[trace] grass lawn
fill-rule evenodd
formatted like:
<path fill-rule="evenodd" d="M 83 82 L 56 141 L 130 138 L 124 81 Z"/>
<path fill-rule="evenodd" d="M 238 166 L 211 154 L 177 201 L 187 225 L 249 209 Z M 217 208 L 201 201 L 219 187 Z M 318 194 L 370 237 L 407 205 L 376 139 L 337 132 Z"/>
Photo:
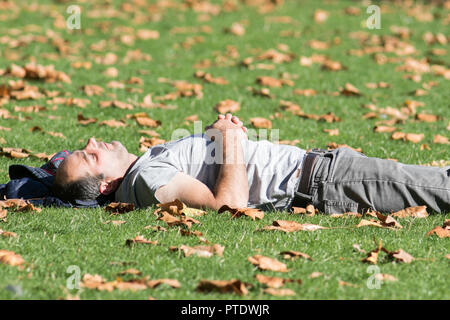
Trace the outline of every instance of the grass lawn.
<path fill-rule="evenodd" d="M 376 1 L 381 8 L 381 29 L 367 29 L 366 1 L 286 1 L 273 7 L 270 1 L 125 1 L 31 1 L 19 0 L 0 4 L 0 68 L 6 73 L 0 77 L 0 87 L 20 78 L 7 74 L 11 65 L 23 66 L 32 61 L 45 66 L 50 65 L 69 76 L 72 83 L 25 79 L 28 85 L 37 86 L 43 97 L 32 100 L 5 99 L 0 89 L 0 147 L 28 148 L 33 153 L 80 149 L 92 135 L 104 141 L 119 140 L 134 154 L 142 155 L 139 144 L 142 129 L 152 129 L 168 142 L 176 129 L 185 129 L 187 134 L 193 134 L 193 124 L 186 117 L 196 115 L 204 127 L 216 119 L 215 104 L 229 98 L 240 103 L 240 110 L 234 113 L 251 129 L 250 119 L 256 117 L 270 119 L 281 140 L 296 140 L 299 148 L 326 147 L 328 143 L 344 144 L 361 149 L 368 156 L 393 159 L 410 164 L 450 163 L 449 143 L 435 143 L 436 135 L 450 138 L 449 31 L 449 5 L 433 5 L 422 8 L 419 1 L 410 6 Z M 449 299 L 449 239 L 425 234 L 450 216 L 450 212 L 422 219 L 408 218 L 398 220 L 404 228 L 397 230 L 371 227 L 355 228 L 361 218 L 334 218 L 321 214 L 310 217 L 280 212 L 266 212 L 263 219 L 254 221 L 247 217 L 232 219 L 230 214 L 210 211 L 191 229 L 200 231 L 210 243 L 225 246 L 224 255 L 202 258 L 169 251 L 170 246 L 201 244 L 196 237 L 182 236 L 176 228 L 156 232 L 146 226 L 168 226 L 156 220 L 152 207 L 112 217 L 103 208 L 86 210 L 43 208 L 42 212 L 8 212 L 7 222 L 0 222 L 0 229 L 16 233 L 17 237 L 0 237 L 0 249 L 17 252 L 26 261 L 23 268 L 0 264 L 0 299 L 65 299 L 69 294 L 85 299 L 299 299 Z M 140 277 L 177 279 L 182 287 L 175 289 L 163 284 L 155 289 L 101 291 L 88 289 L 72 290 L 66 288 L 68 266 L 78 266 L 82 274 L 98 274 L 108 281 Z M 382 282 L 378 289 L 369 289 L 373 274 L 361 260 L 367 256 L 352 248 L 355 243 L 367 252 L 376 248 L 374 240 L 381 241 L 386 249 L 393 251 L 401 248 L 416 258 L 412 263 L 393 262 L 382 252 L 377 265 L 379 272 L 394 276 L 398 281 Z M 252 285 L 247 295 L 197 292 L 197 285 L 201 279 L 218 280 L 238 279 Z M 397 131 L 424 135 L 419 143 L 391 139 L 391 133 L 378 133 L 373 130 L 379 121 L 393 119 L 387 113 L 388 106 L 407 116 L 401 122 L 380 124 L 395 127 Z M 255 231 L 275 220 L 288 220 L 341 228 L 287 233 Z M 264 293 L 265 286 L 255 280 L 257 274 L 303 280 L 302 284 L 288 283 L 283 286 L 293 290 L 295 295 L 278 297 Z M 162 96 L 177 91 L 168 81 L 184 80 L 202 85 L 202 97 L 177 96 L 175 100 L 157 100 Z M 289 272 L 260 271 L 247 260 L 257 253 L 286 263 Z M 279 107 L 282 100 L 297 104 L 305 114 L 322 115 L 332 111 L 341 121 L 331 123 L 298 116 Z M 0 156 L 0 182 L 8 182 L 8 166 L 17 163 L 39 167 L 44 161 L 31 156 L 21 159 Z M 67 7 L 73 4 L 81 6 L 81 30 L 66 29 Z M 157 128 L 145 128 L 128 116 L 142 111 L 162 123 Z M 193 75 L 201 69 L 215 78 L 222 77 L 229 82 L 224 85 L 209 83 Z M 311 256 L 313 261 L 304 259 L 284 260 L 280 253 L 289 250 L 301 251 Z M 261 75 L 285 80 L 281 87 L 270 87 L 256 83 Z M 140 244 L 126 247 L 125 242 L 139 235 L 158 241 L 158 245 Z M 258 60 L 258 56 L 273 48 L 288 61 Z M 100 102 L 113 100 L 129 103 L 133 110 L 114 107 L 100 108 Z M 147 108 L 141 104 L 149 93 L 155 101 L 175 108 Z M 99 95 L 86 95 L 84 85 L 98 85 L 105 90 Z M 358 89 L 356 97 L 338 93 L 348 82 Z M 122 120 L 127 126 L 114 128 L 98 123 L 109 119 Z M 87 118 L 97 118 L 97 123 L 82 126 L 76 118 L 80 112 Z M 341 69 L 332 72 L 323 67 L 325 61 L 341 62 Z M 269 88 L 271 97 L 254 94 L 249 88 Z M 438 116 L 433 122 L 420 121 L 419 112 Z M 313 96 L 298 95 L 293 89 L 311 89 L 317 91 Z M 118 274 L 130 267 L 143 273 L 139 276 Z M 362 117 L 372 110 L 361 106 L 376 105 L 375 118 Z M 83 109 L 68 98 L 89 99 Z M 26 106 L 41 106 L 47 109 L 29 113 Z M 149 33 L 138 30 L 159 31 L 159 38 L 149 39 Z M 235 23 L 234 31 L 246 30 L 241 36 L 226 31 Z M 386 82 L 388 87 L 371 88 L 370 83 Z M 331 136 L 323 129 L 339 129 L 339 135 Z M 51 97 L 53 91 L 66 100 L 61 103 Z M 321 22 L 319 9 L 327 11 L 327 19 Z M 117 76 L 105 74 L 107 68 L 116 68 Z M 313 58 L 315 62 L 308 66 L 300 57 Z M 107 220 L 122 220 L 127 222 L 117 226 Z M 408 101 L 422 102 L 415 110 Z M 91 63 L 87 68 L 76 66 L 81 62 Z M 309 277 L 314 272 L 323 273 L 318 278 Z M 252 57 L 250 67 L 242 63 Z M 42 130 L 29 130 L 37 125 Z"/>

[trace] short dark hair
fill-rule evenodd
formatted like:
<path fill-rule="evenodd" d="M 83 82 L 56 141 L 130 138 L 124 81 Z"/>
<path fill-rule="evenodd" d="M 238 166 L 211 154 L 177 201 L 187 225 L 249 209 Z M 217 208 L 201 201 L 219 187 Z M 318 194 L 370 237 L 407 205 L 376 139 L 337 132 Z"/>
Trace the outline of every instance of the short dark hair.
<path fill-rule="evenodd" d="M 100 185 L 104 177 L 102 173 L 101 175 L 95 176 L 88 175 L 71 182 L 60 181 L 62 179 L 56 179 L 52 187 L 52 191 L 56 196 L 65 201 L 84 200 L 95 200 L 101 195 L 100 190 Z"/>

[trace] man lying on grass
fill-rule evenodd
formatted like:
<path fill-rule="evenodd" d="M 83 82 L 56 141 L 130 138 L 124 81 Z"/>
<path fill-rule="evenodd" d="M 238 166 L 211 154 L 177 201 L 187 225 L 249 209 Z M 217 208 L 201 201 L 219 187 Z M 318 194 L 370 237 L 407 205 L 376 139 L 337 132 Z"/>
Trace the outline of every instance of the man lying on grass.
<path fill-rule="evenodd" d="M 145 207 L 178 199 L 190 207 L 218 209 L 225 204 L 233 208 L 256 207 L 265 210 L 284 210 L 294 206 L 304 207 L 310 203 L 324 213 L 361 212 L 370 208 L 383 212 L 397 211 L 407 207 L 423 205 L 436 212 L 450 212 L 450 167 L 442 168 L 400 164 L 394 161 L 368 157 L 349 148 L 340 148 L 330 151 L 320 150 L 306 151 L 294 146 L 275 144 L 268 141 L 251 141 L 247 139 L 247 130 L 236 116 L 228 115 L 218 115 L 218 120 L 208 127 L 204 134 L 194 135 L 153 147 L 140 157 L 129 153 L 120 142 L 104 143 L 91 138 L 84 149 L 75 151 L 63 161 L 57 171 L 53 191 L 64 200 L 88 200 L 97 198 L 101 194 L 115 193 L 116 201 L 133 203 L 138 207 Z"/>

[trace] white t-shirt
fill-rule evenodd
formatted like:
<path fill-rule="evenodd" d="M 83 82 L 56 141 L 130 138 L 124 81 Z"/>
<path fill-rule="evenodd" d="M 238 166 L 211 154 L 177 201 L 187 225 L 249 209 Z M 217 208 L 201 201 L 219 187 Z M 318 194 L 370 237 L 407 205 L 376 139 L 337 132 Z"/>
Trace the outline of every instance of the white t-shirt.
<path fill-rule="evenodd" d="M 156 190 L 165 185 L 179 172 L 183 172 L 188 175 L 197 179 L 203 183 L 213 192 L 221 163 L 221 151 L 217 147 L 216 143 L 203 134 L 198 134 L 185 137 L 178 140 L 155 146 L 150 149 L 136 161 L 125 177 L 115 194 L 116 201 L 133 203 L 138 207 L 147 207 L 159 202 L 155 196 Z M 305 154 L 305 150 L 292 146 L 272 143 L 266 140 L 260 141 L 243 140 L 242 144 L 249 186 L 249 196 L 248 207 L 255 207 L 266 211 L 282 210 L 288 207 L 292 201 L 295 187 L 300 176 L 295 172 L 300 168 Z"/>

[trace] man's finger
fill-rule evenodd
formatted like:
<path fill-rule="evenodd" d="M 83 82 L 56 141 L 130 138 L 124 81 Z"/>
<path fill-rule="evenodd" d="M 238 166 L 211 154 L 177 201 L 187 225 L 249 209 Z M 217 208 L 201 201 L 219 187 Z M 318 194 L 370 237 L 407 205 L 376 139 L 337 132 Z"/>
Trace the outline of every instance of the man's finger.
<path fill-rule="evenodd" d="M 225 117 L 227 120 L 231 120 L 232 116 L 232 114 L 231 113 L 227 113 Z"/>
<path fill-rule="evenodd" d="M 221 114 L 219 114 L 218 117 L 219 120 L 224 119 L 225 119 L 225 116 Z"/>

